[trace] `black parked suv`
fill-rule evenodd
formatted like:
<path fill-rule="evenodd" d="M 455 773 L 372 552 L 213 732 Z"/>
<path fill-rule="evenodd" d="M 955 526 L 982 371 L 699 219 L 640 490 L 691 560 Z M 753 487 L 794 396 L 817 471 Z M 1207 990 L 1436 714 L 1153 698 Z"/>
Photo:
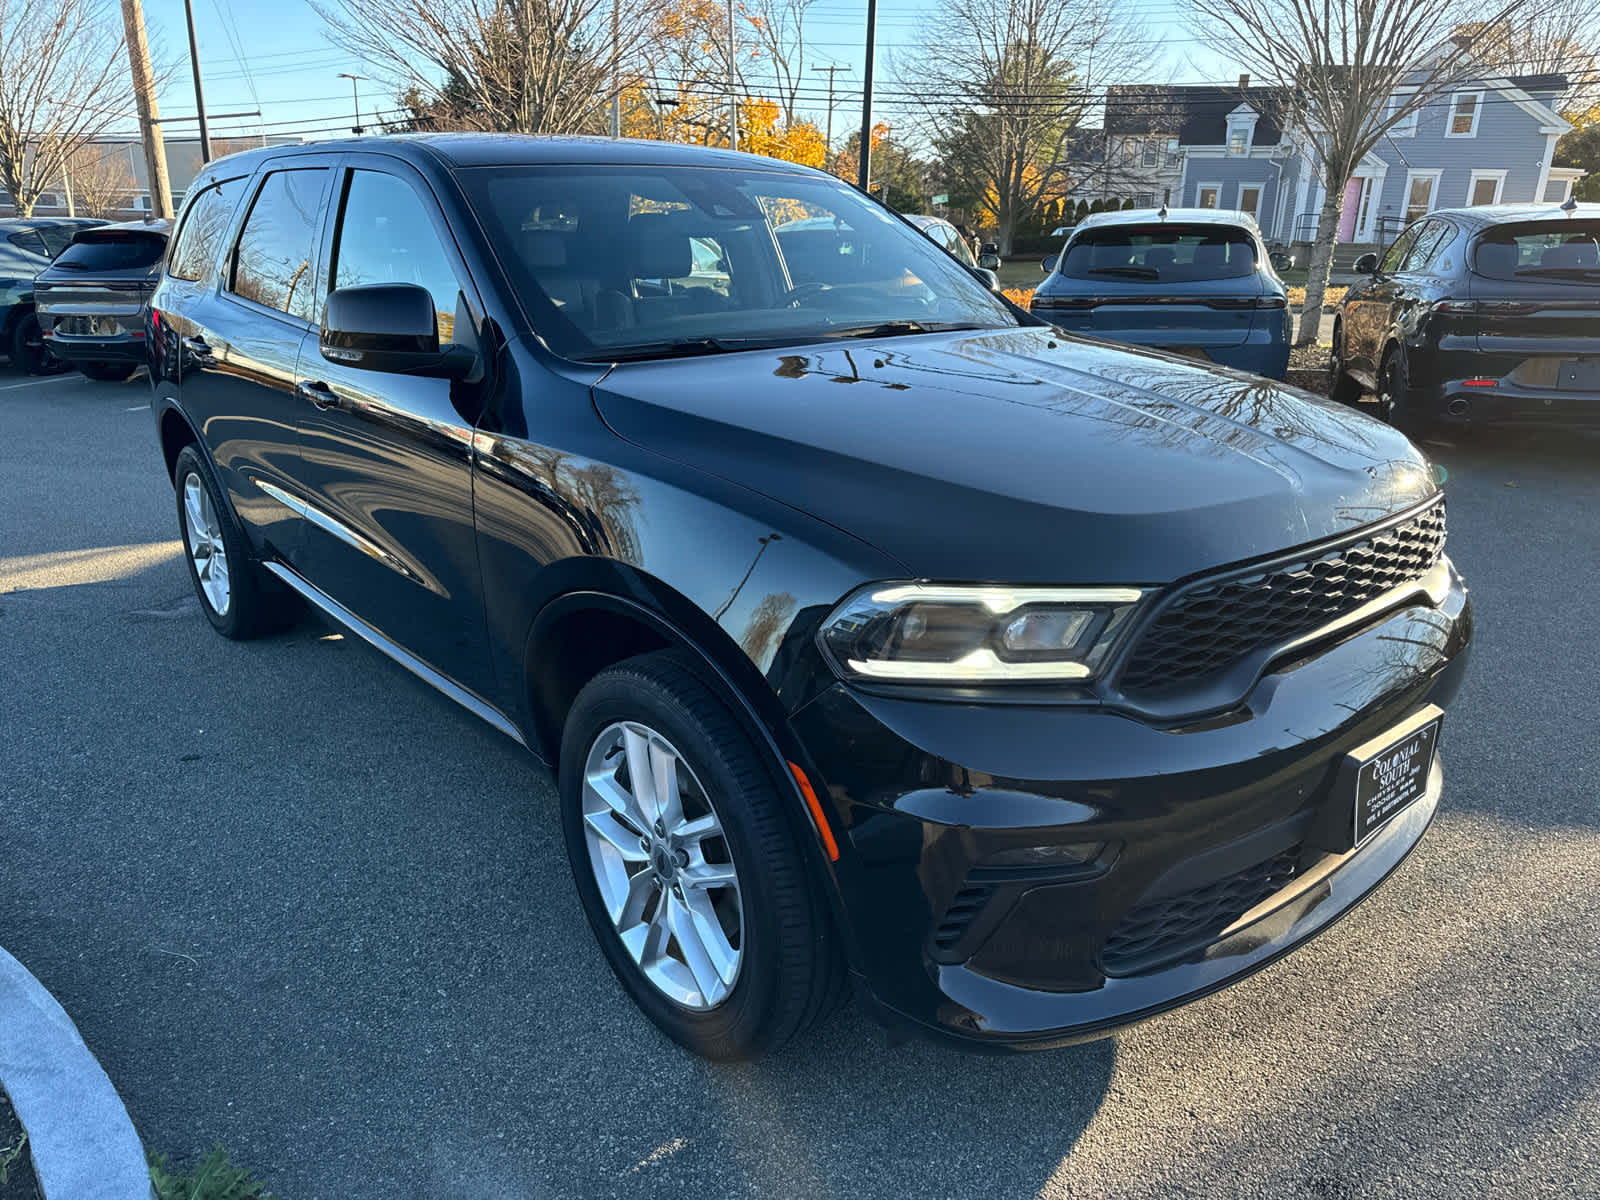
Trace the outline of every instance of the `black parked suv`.
<path fill-rule="evenodd" d="M 102 226 L 78 232 L 68 247 L 34 281 L 35 310 L 42 334 L 56 357 L 77 367 L 89 378 L 116 382 L 130 378 L 145 361 L 145 310 L 160 278 L 170 225 L 163 220 Z"/>
<path fill-rule="evenodd" d="M 49 351 L 34 311 L 34 280 L 68 245 L 78 231 L 106 223 L 89 218 L 0 218 L 0 351 L 9 354 L 13 369 L 30 374 L 62 369 L 62 365 Z"/>
<path fill-rule="evenodd" d="M 1082 1040 L 1204 994 L 1266 965 L 1349 911 L 1417 845 L 1441 798 L 1440 713 L 1461 680 L 1472 623 L 1465 590 L 1444 551 L 1445 513 L 1435 471 L 1398 432 L 1347 409 L 1255 378 L 1068 336 L 1008 304 L 915 230 L 831 176 L 777 161 L 664 143 L 452 135 L 269 149 L 213 162 L 193 185 L 148 321 L 153 408 L 194 583 L 212 626 L 237 639 L 282 626 L 305 600 L 557 768 L 561 819 L 578 893 L 606 957 L 639 1006 L 671 1036 L 707 1056 L 749 1056 L 777 1046 L 849 993 L 889 1024 L 997 1046 Z"/>
<path fill-rule="evenodd" d="M 1375 392 L 1386 418 L 1415 429 L 1437 424 L 1517 424 L 1558 428 L 1600 426 L 1600 204 L 1489 206 L 1435 212 L 1408 227 L 1382 256 L 1365 255 L 1354 266 L 1371 277 L 1347 292 L 1334 326 L 1332 370 L 1337 392 L 1350 399 L 1363 387 Z"/>

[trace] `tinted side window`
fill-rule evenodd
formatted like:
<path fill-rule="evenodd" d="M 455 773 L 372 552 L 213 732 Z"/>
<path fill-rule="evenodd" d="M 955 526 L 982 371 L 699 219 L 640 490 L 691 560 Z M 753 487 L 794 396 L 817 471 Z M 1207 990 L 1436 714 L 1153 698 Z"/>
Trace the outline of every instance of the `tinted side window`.
<path fill-rule="evenodd" d="M 217 261 L 244 183 L 243 179 L 231 179 L 203 190 L 188 210 L 169 259 L 169 274 L 182 280 L 199 281 L 207 278 Z"/>
<path fill-rule="evenodd" d="M 1432 221 L 1424 226 L 1404 260 L 1400 269 L 1406 272 L 1419 272 L 1427 269 L 1449 237 L 1451 231 L 1450 226 L 1441 221 Z"/>
<path fill-rule="evenodd" d="M 1403 232 L 1390 247 L 1383 259 L 1379 270 L 1385 273 L 1392 273 L 1398 270 L 1399 266 L 1409 252 L 1421 230 L 1421 226 L 1412 226 Z"/>
<path fill-rule="evenodd" d="M 38 232 L 48 256 L 54 259 L 65 250 L 81 227 L 76 225 L 68 226 L 52 226 L 42 227 Z"/>
<path fill-rule="evenodd" d="M 424 287 L 433 298 L 441 344 L 451 342 L 460 284 L 421 201 L 410 185 L 397 177 L 374 171 L 352 171 L 345 197 L 332 277 L 334 288 L 383 283 L 408 283 Z"/>
<path fill-rule="evenodd" d="M 32 254 L 42 257 L 49 257 L 42 239 L 36 230 L 25 230 L 8 235 L 8 240 L 13 244 Z"/>
<path fill-rule="evenodd" d="M 242 297 L 310 321 L 315 314 L 314 275 L 311 264 L 321 198 L 327 173 L 325 169 L 282 170 L 267 175 L 247 218 L 236 249 L 231 291 Z"/>

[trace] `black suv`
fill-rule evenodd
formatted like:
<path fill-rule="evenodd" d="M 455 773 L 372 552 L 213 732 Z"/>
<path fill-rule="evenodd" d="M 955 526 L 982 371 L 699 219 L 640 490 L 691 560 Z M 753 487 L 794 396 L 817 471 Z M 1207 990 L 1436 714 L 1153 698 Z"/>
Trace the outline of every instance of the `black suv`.
<path fill-rule="evenodd" d="M 636 1002 L 666 1033 L 707 1056 L 752 1056 L 783 1042 L 853 990 L 886 1023 L 979 1043 L 1043 1045 L 1083 1039 L 1206 993 L 1269 963 L 1346 913 L 1415 847 L 1440 802 L 1440 713 L 1461 680 L 1472 624 L 1465 589 L 1443 550 L 1446 517 L 1434 469 L 1398 432 L 1347 409 L 1263 380 L 1068 336 L 990 293 L 972 272 L 869 199 L 825 174 L 773 160 L 662 143 L 450 135 L 268 149 L 213 162 L 192 186 L 148 320 L 155 419 L 196 590 L 215 629 L 237 639 L 280 627 L 306 601 L 557 768 L 561 821 L 579 895 L 605 955 Z"/>
<path fill-rule="evenodd" d="M 68 247 L 35 279 L 34 296 L 37 321 L 55 357 L 73 365 L 91 379 L 114 382 L 129 379 L 145 361 L 145 311 L 160 276 L 169 233 L 168 221 L 156 220 L 103 226 L 78 232 Z"/>
<path fill-rule="evenodd" d="M 1335 323 L 1331 364 L 1336 394 L 1353 399 L 1359 386 L 1376 392 L 1382 412 L 1390 420 L 1417 430 L 1436 424 L 1519 424 L 1555 427 L 1600 427 L 1600 204 L 1562 206 L 1486 206 L 1435 212 L 1406 228 L 1382 256 L 1364 255 L 1354 266 L 1371 278 L 1347 291 Z"/>

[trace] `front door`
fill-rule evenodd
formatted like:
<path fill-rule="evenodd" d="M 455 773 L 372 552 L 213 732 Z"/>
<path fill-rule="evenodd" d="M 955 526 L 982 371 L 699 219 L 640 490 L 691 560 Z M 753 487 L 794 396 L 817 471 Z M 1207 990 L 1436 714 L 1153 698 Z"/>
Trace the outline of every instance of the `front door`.
<path fill-rule="evenodd" d="M 492 695 L 473 514 L 472 435 L 477 385 L 372 371 L 326 360 L 314 343 L 301 358 L 298 383 L 302 494 L 308 505 L 303 570 L 312 584 L 430 666 L 481 696 Z M 328 231 L 320 291 L 365 284 L 408 283 L 423 286 L 434 298 L 441 345 L 474 326 L 466 297 L 474 294 L 436 202 L 423 179 L 402 163 L 379 156 L 350 156 L 336 181 L 336 227 Z"/>

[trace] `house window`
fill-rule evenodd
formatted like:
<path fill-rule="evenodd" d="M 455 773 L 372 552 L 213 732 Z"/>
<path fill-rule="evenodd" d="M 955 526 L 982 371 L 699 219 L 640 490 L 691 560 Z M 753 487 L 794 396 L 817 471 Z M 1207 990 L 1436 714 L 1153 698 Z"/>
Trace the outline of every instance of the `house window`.
<path fill-rule="evenodd" d="M 1504 170 L 1487 171 L 1478 170 L 1472 172 L 1468 193 L 1468 206 L 1494 205 L 1500 202 L 1506 173 Z"/>
<path fill-rule="evenodd" d="M 1419 110 L 1414 109 L 1389 128 L 1388 135 L 1392 137 L 1413 137 L 1417 131 Z M 1407 89 L 1395 93 L 1388 101 L 1385 111 L 1385 119 L 1390 118 L 1414 97 L 1414 89 Z"/>
<path fill-rule="evenodd" d="M 1546 203 L 1560 204 L 1565 202 L 1570 194 L 1573 182 L 1569 179 L 1550 179 L 1546 185 L 1544 199 Z"/>
<path fill-rule="evenodd" d="M 35 202 L 35 207 L 42 207 L 53 208 L 61 206 L 60 196 L 53 192 L 41 192 Z"/>
<path fill-rule="evenodd" d="M 1177 163 L 1179 159 L 1179 141 L 1175 138 L 1167 140 L 1166 147 L 1166 160 L 1169 165 Z"/>
<path fill-rule="evenodd" d="M 1142 149 L 1142 165 L 1146 167 L 1154 167 L 1158 165 L 1160 147 L 1154 140 L 1145 142 Z"/>
<path fill-rule="evenodd" d="M 1216 209 L 1220 207 L 1220 200 L 1221 184 L 1203 184 L 1198 186 L 1197 199 L 1197 207 L 1201 208 Z"/>
<path fill-rule="evenodd" d="M 1143 208 L 1149 208 L 1154 207 L 1155 198 L 1153 192 L 1142 192 L 1135 195 L 1135 201 L 1136 207 Z"/>
<path fill-rule="evenodd" d="M 1250 147 L 1250 126 L 1244 123 L 1230 123 L 1228 131 L 1228 143 L 1227 150 L 1230 155 L 1242 155 L 1247 153 Z"/>
<path fill-rule="evenodd" d="M 1425 172 L 1411 171 L 1408 176 L 1406 207 L 1405 217 L 1408 223 L 1430 212 L 1435 206 L 1437 189 L 1440 175 L 1439 171 Z"/>
<path fill-rule="evenodd" d="M 1454 95 L 1446 137 L 1475 137 L 1482 106 L 1482 97 L 1480 92 L 1461 92 Z"/>
<path fill-rule="evenodd" d="M 1242 185 L 1240 191 L 1239 210 L 1259 222 L 1259 212 L 1261 193 L 1261 187 L 1252 185 Z"/>

